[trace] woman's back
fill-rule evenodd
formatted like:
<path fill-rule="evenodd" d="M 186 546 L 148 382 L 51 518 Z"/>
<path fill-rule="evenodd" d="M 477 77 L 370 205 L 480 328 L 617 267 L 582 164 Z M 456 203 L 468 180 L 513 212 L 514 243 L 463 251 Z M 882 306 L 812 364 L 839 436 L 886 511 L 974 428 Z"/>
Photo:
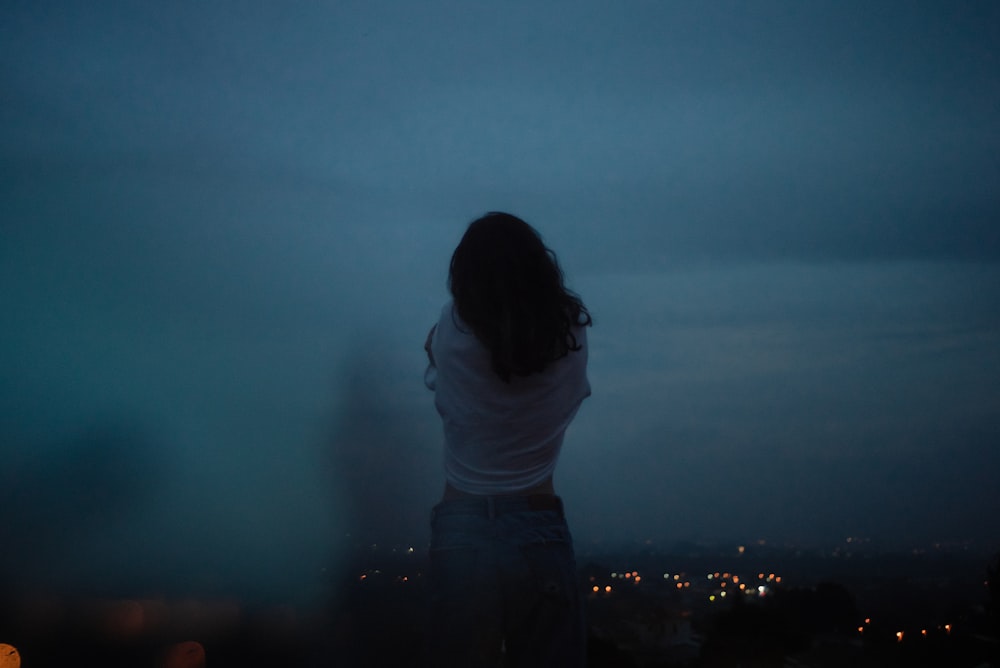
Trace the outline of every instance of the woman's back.
<path fill-rule="evenodd" d="M 579 349 L 549 363 L 543 371 L 523 376 L 514 375 L 505 383 L 494 371 L 490 352 L 458 315 L 453 303 L 444 306 L 433 337 L 432 352 L 436 365 L 435 404 L 444 424 L 446 481 L 455 489 L 471 494 L 514 494 L 536 486 L 553 475 L 565 432 L 583 400 L 591 393 L 586 371 L 586 329 L 579 325 L 572 330 Z"/>
<path fill-rule="evenodd" d="M 456 667 L 505 665 L 580 668 L 585 664 L 585 626 L 571 537 L 560 500 L 554 493 L 552 478 L 567 427 L 591 389 L 586 375 L 587 353 L 585 329 L 591 320 L 580 299 L 566 289 L 555 257 L 528 223 L 508 214 L 494 213 L 472 222 L 452 258 L 448 282 L 454 299 L 445 305 L 425 344 L 430 364 L 424 381 L 435 391 L 435 404 L 444 425 L 445 495 L 432 512 L 431 569 L 431 618 L 428 642 L 431 665 Z"/>

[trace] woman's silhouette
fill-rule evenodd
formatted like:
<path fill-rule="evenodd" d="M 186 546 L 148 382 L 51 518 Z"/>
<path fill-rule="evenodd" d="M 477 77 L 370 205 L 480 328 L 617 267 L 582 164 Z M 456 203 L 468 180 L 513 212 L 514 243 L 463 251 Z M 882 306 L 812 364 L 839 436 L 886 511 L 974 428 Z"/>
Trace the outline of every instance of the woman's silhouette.
<path fill-rule="evenodd" d="M 554 494 L 553 475 L 566 428 L 591 390 L 586 373 L 587 355 L 586 328 L 592 321 L 580 299 L 565 288 L 557 260 L 532 227 L 513 215 L 494 212 L 472 222 L 452 256 L 448 279 L 452 300 L 446 303 L 424 346 L 430 362 L 425 379 L 443 422 L 446 483 L 442 501 L 433 509 L 431 555 L 431 611 L 429 649 L 432 666 L 583 666 L 585 662 L 585 628 L 572 544 L 560 498 Z"/>

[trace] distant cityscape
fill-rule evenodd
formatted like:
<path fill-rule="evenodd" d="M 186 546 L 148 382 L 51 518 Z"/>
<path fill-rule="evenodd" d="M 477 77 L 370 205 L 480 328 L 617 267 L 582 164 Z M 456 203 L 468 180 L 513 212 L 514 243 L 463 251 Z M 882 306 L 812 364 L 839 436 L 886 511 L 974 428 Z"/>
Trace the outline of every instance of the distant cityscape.
<path fill-rule="evenodd" d="M 590 665 L 671 667 L 772 666 L 799 668 L 909 666 L 1000 667 L 1000 605 L 998 601 L 1000 554 L 970 542 L 934 543 L 901 552 L 881 552 L 864 537 L 849 537 L 833 545 L 808 548 L 759 540 L 731 545 L 680 543 L 665 548 L 644 540 L 627 546 L 577 545 L 580 591 L 587 605 Z M 243 601 L 237 596 L 201 596 L 194 590 L 172 598 L 140 592 L 135 598 L 64 599 L 26 594 L 0 603 L 0 648 L 15 648 L 27 668 L 70 665 L 75 651 L 99 652 L 102 666 L 156 665 L 165 668 L 241 665 L 324 666 L 418 665 L 426 614 L 426 546 L 373 544 L 356 545 L 343 567 L 330 574 L 329 600 L 318 606 Z"/>
<path fill-rule="evenodd" d="M 775 546 L 762 539 L 745 544 L 717 545 L 682 543 L 663 550 L 648 540 L 610 550 L 588 545 L 577 546 L 581 588 L 587 599 L 592 665 L 690 666 L 771 665 L 796 667 L 930 665 L 980 667 L 997 663 L 998 640 L 996 586 L 990 599 L 989 573 L 999 559 L 971 541 L 929 543 L 901 552 L 880 552 L 869 538 L 852 536 L 828 547 Z M 392 587 L 419 583 L 423 577 L 421 551 L 409 547 L 387 549 L 403 558 L 360 570 L 356 584 L 376 598 Z M 375 545 L 368 549 L 373 563 L 387 551 Z"/>

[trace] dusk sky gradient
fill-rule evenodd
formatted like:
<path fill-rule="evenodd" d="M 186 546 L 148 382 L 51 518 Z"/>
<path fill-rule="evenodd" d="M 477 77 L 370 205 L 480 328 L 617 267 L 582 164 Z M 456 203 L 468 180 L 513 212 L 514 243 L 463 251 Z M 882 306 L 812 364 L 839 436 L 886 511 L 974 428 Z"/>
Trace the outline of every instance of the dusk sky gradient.
<path fill-rule="evenodd" d="M 440 424 L 423 381 L 423 340 L 446 297 L 447 260 L 469 221 L 489 210 L 508 210 L 538 227 L 592 313 L 590 376 L 593 390 L 568 434 L 555 480 L 580 550 L 632 540 L 830 543 L 860 535 L 896 550 L 934 541 L 969 541 L 985 553 L 1000 548 L 1000 6 L 995 2 L 394 2 L 4 3 L 0 18 L 0 471 L 0 521 L 17 540 L 0 560 L 0 580 L 67 588 L 151 581 L 310 599 L 347 549 L 358 542 L 425 546 L 429 511 L 443 487 Z"/>

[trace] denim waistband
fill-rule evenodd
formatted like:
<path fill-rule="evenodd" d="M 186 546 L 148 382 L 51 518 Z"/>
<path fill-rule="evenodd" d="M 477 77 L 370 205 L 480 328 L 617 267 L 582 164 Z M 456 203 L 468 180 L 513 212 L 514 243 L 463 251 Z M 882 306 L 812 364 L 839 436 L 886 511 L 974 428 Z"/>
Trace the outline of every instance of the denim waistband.
<path fill-rule="evenodd" d="M 506 513 L 540 511 L 554 511 L 563 517 L 563 506 L 561 498 L 556 495 L 507 495 L 452 499 L 443 501 L 436 505 L 433 510 L 435 516 L 446 514 L 456 514 L 475 515 L 492 518 Z"/>

